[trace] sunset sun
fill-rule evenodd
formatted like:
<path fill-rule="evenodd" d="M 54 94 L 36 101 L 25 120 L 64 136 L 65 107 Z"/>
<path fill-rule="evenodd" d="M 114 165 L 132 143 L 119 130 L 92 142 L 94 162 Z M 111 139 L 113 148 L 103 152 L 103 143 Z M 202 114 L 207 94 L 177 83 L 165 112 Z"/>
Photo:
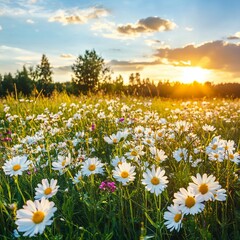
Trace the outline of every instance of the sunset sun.
<path fill-rule="evenodd" d="M 182 70 L 182 74 L 181 81 L 184 83 L 190 83 L 194 81 L 196 81 L 200 83 L 203 83 L 209 79 L 207 79 L 208 77 L 209 71 L 201 68 L 202 67 L 184 67 L 183 72 Z"/>

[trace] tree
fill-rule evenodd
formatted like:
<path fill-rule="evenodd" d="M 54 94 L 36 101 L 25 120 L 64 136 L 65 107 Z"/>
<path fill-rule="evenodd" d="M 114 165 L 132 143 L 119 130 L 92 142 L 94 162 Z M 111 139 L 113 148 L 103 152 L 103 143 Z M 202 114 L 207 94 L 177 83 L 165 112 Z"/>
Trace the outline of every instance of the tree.
<path fill-rule="evenodd" d="M 23 95 L 27 96 L 31 95 L 31 94 L 33 90 L 33 81 L 30 79 L 29 74 L 25 66 L 24 65 L 22 71 L 17 71 L 17 73 L 15 78 L 16 86 L 19 93 L 20 91 Z"/>
<path fill-rule="evenodd" d="M 15 90 L 14 85 L 15 81 L 14 83 L 14 79 L 11 73 L 7 73 L 9 74 L 4 74 L 4 76 L 2 82 L 2 92 L 5 97 L 6 95 L 14 93 Z"/>
<path fill-rule="evenodd" d="M 92 92 L 98 89 L 101 81 L 104 81 L 109 78 L 109 68 L 105 66 L 104 60 L 102 57 L 98 56 L 95 50 L 86 50 L 84 55 L 79 55 L 72 67 L 72 69 L 74 73 L 72 80 L 78 92 L 80 91 L 85 93 L 90 91 Z"/>
<path fill-rule="evenodd" d="M 44 53 L 42 56 L 40 65 L 37 65 L 36 70 L 37 76 L 37 80 L 41 82 L 43 85 L 46 84 L 52 83 L 52 75 L 53 73 L 51 69 L 53 68 L 51 66 L 48 59 Z"/>
<path fill-rule="evenodd" d="M 32 77 L 36 79 L 33 80 L 37 80 L 36 85 L 38 92 L 42 92 L 45 96 L 50 96 L 52 93 L 54 89 L 54 86 L 52 78 L 52 74 L 53 74 L 51 65 L 50 64 L 48 59 L 44 53 L 42 56 L 42 57 L 40 65 L 37 65 L 36 67 L 35 74 L 33 69 L 32 68 L 31 75 Z"/>

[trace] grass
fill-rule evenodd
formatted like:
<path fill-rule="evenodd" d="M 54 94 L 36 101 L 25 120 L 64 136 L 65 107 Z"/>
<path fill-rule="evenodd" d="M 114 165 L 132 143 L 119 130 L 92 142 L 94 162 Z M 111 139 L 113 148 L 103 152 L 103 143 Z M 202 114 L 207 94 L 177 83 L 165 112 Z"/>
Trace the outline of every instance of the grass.
<path fill-rule="evenodd" d="M 55 195 L 48 199 L 58 208 L 52 217 L 53 222 L 45 228 L 43 234 L 37 233 L 37 239 L 230 239 L 238 239 L 240 220 L 239 144 L 240 126 L 240 100 L 211 99 L 182 101 L 180 100 L 100 96 L 70 97 L 61 93 L 50 98 L 18 99 L 9 97 L 1 102 L 0 109 L 0 131 L 1 135 L 0 158 L 0 226 L 0 239 L 14 239 L 14 232 L 17 228 L 17 212 L 30 200 L 34 201 L 37 186 L 45 179 L 55 179 L 59 187 Z M 164 216 L 181 188 L 187 189 L 189 184 L 197 173 L 215 177 L 221 189 L 227 190 L 220 201 L 213 197 L 207 201 L 200 201 L 205 207 L 196 214 L 182 214 L 182 219 L 175 218 L 176 229 L 170 230 Z M 158 195 L 149 191 L 143 183 L 143 174 L 153 166 L 165 171 L 168 182 Z M 116 157 L 124 157 L 134 170 L 134 179 L 125 185 L 112 172 L 118 168 Z M 9 175 L 3 168 L 16 156 L 26 156 L 30 163 L 21 175 Z M 89 171 L 89 176 L 83 169 L 91 158 L 103 163 L 102 167 L 93 164 L 99 173 Z M 105 181 L 111 182 L 117 189 L 101 189 L 100 184 Z M 30 239 L 23 232 L 18 232 L 20 239 Z M 185 149 L 187 155 L 179 154 L 176 158 L 177 150 Z M 154 152 L 153 148 L 164 151 L 160 157 Z M 111 143 L 106 141 L 106 137 L 117 138 Z M 54 164 L 60 166 L 57 170 Z M 216 142 L 217 148 L 213 147 Z M 118 133 L 117 137 L 112 135 Z"/>

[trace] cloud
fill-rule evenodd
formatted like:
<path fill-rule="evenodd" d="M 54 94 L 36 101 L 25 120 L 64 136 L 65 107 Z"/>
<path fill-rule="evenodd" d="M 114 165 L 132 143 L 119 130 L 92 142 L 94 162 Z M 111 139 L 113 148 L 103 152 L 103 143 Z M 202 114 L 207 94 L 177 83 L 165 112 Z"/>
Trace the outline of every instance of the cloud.
<path fill-rule="evenodd" d="M 28 19 L 25 21 L 29 24 L 34 24 L 36 22 L 32 21 L 34 20 Z"/>
<path fill-rule="evenodd" d="M 176 26 L 177 25 L 173 22 L 172 21 L 163 19 L 159 17 L 148 17 L 144 19 L 140 19 L 136 24 L 131 24 L 131 23 L 124 25 L 118 26 L 117 31 L 122 34 L 131 35 L 137 35 L 141 33 L 148 33 L 159 32 L 168 31 L 174 29 Z"/>
<path fill-rule="evenodd" d="M 56 74 L 64 73 L 62 74 L 64 74 L 72 72 L 72 66 L 70 65 L 66 65 L 68 66 L 64 66 L 54 67 L 53 69 Z"/>
<path fill-rule="evenodd" d="M 200 45 L 196 46 L 192 44 L 181 48 L 169 49 L 171 48 L 162 49 L 158 49 L 154 56 L 158 57 L 161 59 L 167 59 L 168 63 L 178 66 L 199 66 L 203 68 L 209 69 L 213 69 L 222 71 L 235 72 L 240 75 L 240 44 L 236 44 L 219 41 L 214 41 L 212 42 L 207 42 Z"/>
<path fill-rule="evenodd" d="M 140 61 L 137 62 L 127 61 L 112 60 L 106 64 L 109 66 L 115 71 L 123 72 L 128 71 L 140 71 L 144 69 L 144 67 L 149 66 L 161 64 L 161 62 L 157 61 L 146 62 Z"/>
<path fill-rule="evenodd" d="M 193 28 L 189 27 L 185 27 L 185 30 L 188 31 L 193 31 Z"/>
<path fill-rule="evenodd" d="M 0 24 L 0 31 L 3 30 L 2 26 Z"/>
<path fill-rule="evenodd" d="M 109 13 L 109 11 L 108 10 L 103 8 L 91 7 L 92 8 L 82 9 L 77 9 L 79 8 L 74 9 L 60 10 L 56 11 L 48 20 L 50 22 L 59 22 L 63 24 L 63 25 L 72 24 L 82 24 L 86 23 L 91 19 L 96 19 L 107 16 Z"/>
<path fill-rule="evenodd" d="M 28 0 L 29 5 L 30 4 L 34 4 L 37 3 L 38 0 Z"/>
<path fill-rule="evenodd" d="M 229 40 L 236 40 L 240 39 L 240 32 L 236 32 L 235 34 L 228 37 L 226 38 Z"/>
<path fill-rule="evenodd" d="M 60 57 L 63 58 L 75 58 L 75 56 L 71 54 L 61 54 Z"/>

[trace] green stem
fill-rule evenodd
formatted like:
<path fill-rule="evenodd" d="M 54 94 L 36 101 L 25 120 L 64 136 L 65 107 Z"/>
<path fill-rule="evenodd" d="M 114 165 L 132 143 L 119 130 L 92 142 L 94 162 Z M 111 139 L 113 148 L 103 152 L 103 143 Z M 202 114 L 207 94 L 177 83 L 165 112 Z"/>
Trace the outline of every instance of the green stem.
<path fill-rule="evenodd" d="M 18 176 L 16 176 L 15 181 L 15 182 L 17 186 L 17 188 L 22 198 L 24 203 L 26 202 L 25 198 L 20 188 L 18 181 Z"/>

